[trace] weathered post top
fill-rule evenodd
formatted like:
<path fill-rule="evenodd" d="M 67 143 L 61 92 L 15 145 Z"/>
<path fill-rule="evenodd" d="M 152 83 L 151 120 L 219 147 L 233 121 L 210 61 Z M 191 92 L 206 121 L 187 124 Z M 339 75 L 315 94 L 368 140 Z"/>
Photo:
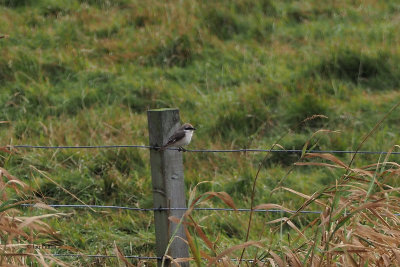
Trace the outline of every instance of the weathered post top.
<path fill-rule="evenodd" d="M 161 109 L 149 110 L 148 113 L 149 143 L 152 146 L 161 146 L 166 143 L 168 139 L 172 132 L 177 129 L 180 125 L 180 121 L 179 110 L 175 108 L 169 108 L 167 109 Z"/>

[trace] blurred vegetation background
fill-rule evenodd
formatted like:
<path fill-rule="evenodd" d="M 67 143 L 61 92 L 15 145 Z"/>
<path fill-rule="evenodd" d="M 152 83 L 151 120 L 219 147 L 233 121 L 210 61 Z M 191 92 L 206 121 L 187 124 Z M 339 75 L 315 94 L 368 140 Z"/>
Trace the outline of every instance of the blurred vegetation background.
<path fill-rule="evenodd" d="M 318 150 L 353 150 L 360 143 L 361 139 L 400 98 L 400 31 L 400 3 L 395 0 L 380 1 L 372 0 L 291 1 L 251 0 L 170 0 L 113 0 L 0 0 L 0 33 L 10 36 L 0 40 L 0 120 L 9 122 L 0 125 L 1 145 L 29 144 L 34 145 L 83 145 L 148 144 L 146 110 L 152 108 L 179 107 L 183 122 L 191 122 L 198 129 L 189 149 L 269 148 L 282 136 L 289 132 L 279 143 L 286 149 L 301 149 L 307 140 Z M 40 170 L 86 203 L 140 207 L 152 207 L 152 199 L 148 151 L 133 149 L 63 150 L 21 150 L 11 154 L 1 152 L 0 165 L 36 189 L 36 194 L 49 204 L 78 204 L 77 200 L 35 169 Z M 87 254 L 112 253 L 114 240 L 126 255 L 154 255 L 154 230 L 151 213 L 112 211 L 69 210 L 72 216 L 50 220 L 50 224 L 60 231 L 65 243 Z M 203 181 L 212 181 L 199 186 L 200 191 L 225 191 L 233 197 L 238 207 L 249 207 L 252 182 L 263 154 L 211 154 L 185 153 L 185 180 L 188 189 Z M 286 192 L 270 193 L 300 156 L 296 154 L 274 154 L 268 158 L 257 185 L 256 203 L 271 202 L 297 208 L 300 200 Z M 247 216 L 230 214 L 236 218 L 211 214 L 199 214 L 205 231 L 219 240 L 221 249 L 244 240 Z M 340 171 L 297 166 L 283 182 L 285 186 L 309 194 L 340 177 Z M 365 150 L 387 151 L 400 141 L 400 112 L 394 112 L 384 123 L 379 130 L 364 146 Z M 328 119 L 315 119 L 289 131 L 301 121 L 315 114 L 327 115 Z M 380 155 L 359 156 L 359 163 L 376 162 Z M 311 135 L 320 128 L 341 131 L 337 133 Z M 110 258 L 105 262 L 89 260 L 85 264 L 112 263 Z M 255 220 L 260 222 L 275 215 L 264 215 Z M 351 155 L 340 155 L 341 159 L 348 162 Z M 28 215 L 39 211 L 24 209 Z M 223 205 L 217 200 L 207 205 Z M 310 221 L 313 217 L 306 215 L 303 220 Z"/>

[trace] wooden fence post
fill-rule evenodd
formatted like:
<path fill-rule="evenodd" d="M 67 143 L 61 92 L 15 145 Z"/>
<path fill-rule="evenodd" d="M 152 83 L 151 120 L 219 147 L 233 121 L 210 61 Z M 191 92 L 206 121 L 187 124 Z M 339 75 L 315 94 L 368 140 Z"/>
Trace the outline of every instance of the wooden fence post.
<path fill-rule="evenodd" d="M 154 208 L 186 208 L 182 153 L 176 150 L 170 150 L 158 151 L 151 149 L 150 154 L 154 206 Z M 149 144 L 152 146 L 160 146 L 166 143 L 171 134 L 180 126 L 179 109 L 158 109 L 148 111 Z M 164 254 L 170 239 L 175 230 L 177 225 L 168 220 L 168 216 L 174 216 L 180 219 L 186 210 L 162 210 L 154 212 L 156 239 L 156 251 L 157 257 L 162 257 Z M 174 258 L 180 258 L 189 257 L 188 245 L 182 240 L 186 240 L 186 236 L 182 225 L 178 230 L 167 254 Z M 170 266 L 170 261 L 165 261 L 165 266 Z M 189 266 L 189 263 L 181 263 L 181 266 Z M 161 260 L 158 260 L 158 266 L 161 266 Z"/>

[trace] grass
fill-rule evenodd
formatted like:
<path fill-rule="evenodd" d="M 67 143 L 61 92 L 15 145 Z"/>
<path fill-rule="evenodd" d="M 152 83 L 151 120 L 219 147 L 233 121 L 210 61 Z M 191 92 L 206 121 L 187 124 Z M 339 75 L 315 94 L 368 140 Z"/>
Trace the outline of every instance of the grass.
<path fill-rule="evenodd" d="M 68 216 L 64 213 L 58 213 L 53 209 L 34 197 L 28 185 L 9 173 L 6 169 L 0 168 L 0 190 L 2 194 L 0 208 L 0 224 L 1 234 L 0 236 L 2 244 L 0 261 L 2 265 L 48 266 L 51 265 L 67 266 L 69 264 L 52 256 L 49 251 L 51 247 L 57 246 L 69 250 L 68 246 L 63 246 L 60 236 L 53 228 L 43 221 L 47 218 L 54 218 Z M 27 203 L 34 205 L 37 209 L 53 211 L 52 213 L 44 214 L 37 216 L 21 216 L 20 205 Z"/>
<path fill-rule="evenodd" d="M 222 1 L 189 1 L 83 0 L 61 1 L 45 0 L 0 0 L 0 36 L 9 36 L 0 40 L 0 86 L 1 120 L 10 122 L 0 125 L 0 144 L 65 145 L 148 144 L 146 110 L 150 108 L 179 107 L 183 122 L 191 122 L 198 130 L 189 148 L 269 148 L 277 139 L 304 119 L 315 114 L 327 115 L 327 119 L 312 120 L 286 135 L 279 143 L 284 147 L 300 149 L 311 137 L 310 146 L 324 150 L 353 150 L 381 117 L 399 100 L 399 50 L 398 17 L 399 7 L 396 1 L 331 1 L 322 6 L 316 1 L 252 1 L 248 0 Z M 148 150 L 112 149 L 108 150 L 16 150 L 12 155 L 1 151 L 0 166 L 31 186 L 44 201 L 55 204 L 78 203 L 76 199 L 49 180 L 47 176 L 87 204 L 98 204 L 152 207 Z M 71 216 L 48 220 L 49 224 L 59 231 L 65 244 L 77 248 L 84 254 L 114 254 L 114 240 L 124 255 L 155 255 L 151 213 L 97 212 L 76 209 Z M 259 163 L 265 154 L 204 154 L 186 153 L 184 157 L 186 185 L 188 189 L 203 181 L 213 181 L 198 186 L 197 193 L 225 191 L 233 198 L 236 207 L 249 207 L 253 180 Z M 296 167 L 285 177 L 301 155 L 272 155 L 268 157 L 260 173 L 254 203 L 275 203 L 294 210 L 303 204 L 303 199 L 283 190 L 269 194 L 285 176 L 282 186 L 310 195 L 335 183 L 341 175 L 340 170 L 310 166 Z M 246 214 L 234 221 L 218 214 L 192 213 L 193 217 L 214 240 L 218 239 L 219 252 L 243 242 L 246 232 Z M 392 113 L 362 149 L 386 151 L 399 142 L 399 114 Z M 265 219 L 279 219 L 278 215 L 256 215 L 249 240 L 259 240 L 258 229 L 262 230 Z M 380 161 L 379 156 L 368 155 L 357 158 L 357 167 Z M 293 219 L 297 227 L 306 226 L 317 217 L 301 215 Z M 116 258 L 98 262 L 86 259 L 72 264 L 116 265 Z M 270 236 L 278 248 L 288 245 L 281 235 Z M 320 128 L 336 130 L 341 132 L 310 137 Z M 202 205 L 217 206 L 224 205 L 218 200 L 212 200 Z M 281 233 L 295 234 L 293 228 L 286 226 Z M 343 155 L 338 158 L 348 164 L 351 156 Z M 396 187 L 396 179 L 389 179 L 388 185 Z M 276 254 L 284 261 L 285 249 Z M 24 209 L 27 216 L 36 210 Z M 252 256 L 253 248 L 247 248 L 248 256 Z M 306 257 L 299 252 L 300 261 Z"/>

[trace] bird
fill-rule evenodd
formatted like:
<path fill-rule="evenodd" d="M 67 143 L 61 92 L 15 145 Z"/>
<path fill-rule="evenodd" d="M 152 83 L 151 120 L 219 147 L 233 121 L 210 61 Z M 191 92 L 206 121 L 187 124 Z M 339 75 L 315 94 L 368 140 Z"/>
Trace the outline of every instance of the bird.
<path fill-rule="evenodd" d="M 182 151 L 184 152 L 187 150 L 182 147 L 189 144 L 193 135 L 193 133 L 196 129 L 189 123 L 185 123 L 174 132 L 169 138 L 166 144 L 161 147 L 160 150 L 162 151 L 169 147 L 179 147 L 178 151 Z"/>

